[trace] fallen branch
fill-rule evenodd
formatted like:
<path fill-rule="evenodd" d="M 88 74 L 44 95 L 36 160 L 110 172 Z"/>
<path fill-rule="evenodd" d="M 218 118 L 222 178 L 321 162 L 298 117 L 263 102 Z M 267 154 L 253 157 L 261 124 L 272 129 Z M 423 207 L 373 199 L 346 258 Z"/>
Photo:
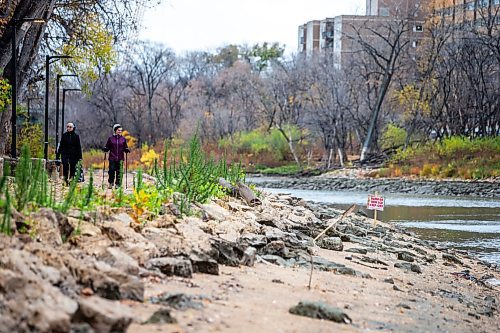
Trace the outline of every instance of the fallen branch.
<path fill-rule="evenodd" d="M 253 191 L 246 185 L 240 182 L 237 182 L 236 186 L 237 186 L 238 191 L 242 198 L 251 206 L 259 205 L 262 204 L 261 200 L 257 197 Z"/>
<path fill-rule="evenodd" d="M 222 187 L 232 196 L 236 196 L 238 191 L 236 187 L 234 187 L 231 183 L 224 179 L 225 178 L 220 177 L 218 180 L 218 184 Z"/>
<path fill-rule="evenodd" d="M 342 219 L 350 214 L 356 209 L 356 205 L 352 205 L 341 215 L 332 221 L 326 229 L 324 230 L 313 239 L 313 245 L 316 246 L 315 242 L 330 229 L 336 225 Z M 311 251 L 311 268 L 309 282 L 308 288 L 311 289 L 313 270 L 314 266 L 313 259 L 313 255 Z"/>
<path fill-rule="evenodd" d="M 316 241 L 330 229 L 334 226 L 342 219 L 351 213 L 356 209 L 356 205 L 353 205 L 347 209 L 343 214 L 332 221 L 329 226 L 314 238 L 314 242 Z"/>

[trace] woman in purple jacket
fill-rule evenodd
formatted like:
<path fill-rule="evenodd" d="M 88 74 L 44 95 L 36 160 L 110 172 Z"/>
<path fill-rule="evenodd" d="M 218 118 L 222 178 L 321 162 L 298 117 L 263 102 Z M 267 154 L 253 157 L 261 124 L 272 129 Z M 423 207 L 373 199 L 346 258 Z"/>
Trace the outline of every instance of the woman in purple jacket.
<path fill-rule="evenodd" d="M 116 188 L 121 187 L 121 176 L 120 172 L 124 158 L 124 154 L 130 152 L 127 144 L 127 140 L 122 135 L 122 126 L 119 124 L 115 124 L 113 127 L 114 134 L 108 138 L 106 145 L 103 148 L 104 153 L 109 151 L 109 167 L 108 176 L 109 174 L 108 183 L 108 188 L 112 189 L 114 183 Z"/>

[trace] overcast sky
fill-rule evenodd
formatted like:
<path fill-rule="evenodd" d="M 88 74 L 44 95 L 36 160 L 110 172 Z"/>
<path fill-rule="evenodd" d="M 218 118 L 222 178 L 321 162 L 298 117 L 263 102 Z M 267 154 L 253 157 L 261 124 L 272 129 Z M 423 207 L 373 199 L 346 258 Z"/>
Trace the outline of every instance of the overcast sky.
<path fill-rule="evenodd" d="M 364 14 L 365 0 L 234 0 L 163 0 L 161 5 L 146 11 L 143 21 L 143 29 L 140 34 L 140 38 L 163 43 L 178 53 L 195 50 L 213 50 L 221 46 L 229 44 L 252 44 L 266 42 L 278 42 L 286 45 L 287 53 L 295 52 L 297 48 L 297 32 L 298 26 L 311 20 L 350 14 Z"/>

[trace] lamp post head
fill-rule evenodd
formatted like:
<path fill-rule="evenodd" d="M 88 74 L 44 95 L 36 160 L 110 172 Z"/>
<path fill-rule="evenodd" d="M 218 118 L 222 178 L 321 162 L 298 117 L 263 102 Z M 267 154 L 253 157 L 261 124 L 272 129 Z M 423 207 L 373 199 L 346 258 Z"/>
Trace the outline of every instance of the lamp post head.
<path fill-rule="evenodd" d="M 74 74 L 58 74 L 57 77 L 58 80 L 62 78 L 63 77 L 77 77 L 80 75 Z"/>
<path fill-rule="evenodd" d="M 74 57 L 67 55 L 55 55 L 53 56 L 49 56 L 50 59 L 69 59 Z"/>
<path fill-rule="evenodd" d="M 82 89 L 78 88 L 63 88 L 63 93 L 64 93 L 72 91 L 82 91 Z"/>

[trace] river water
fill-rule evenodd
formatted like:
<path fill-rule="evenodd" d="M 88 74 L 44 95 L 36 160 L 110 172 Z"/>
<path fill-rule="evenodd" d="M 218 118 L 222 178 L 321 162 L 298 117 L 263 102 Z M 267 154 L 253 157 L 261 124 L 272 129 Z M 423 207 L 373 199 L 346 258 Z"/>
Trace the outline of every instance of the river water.
<path fill-rule="evenodd" d="M 484 261 L 500 264 L 500 199 L 487 199 L 471 197 L 456 197 L 428 196 L 405 194 L 384 194 L 385 206 L 384 211 L 378 213 L 378 219 L 383 221 L 400 225 L 416 233 L 420 238 L 439 242 L 443 245 L 468 251 Z M 265 192 L 276 193 L 289 193 L 294 196 L 313 202 L 328 204 L 342 209 L 354 204 L 358 205 L 368 216 L 373 217 L 373 211 L 366 210 L 366 205 L 368 193 L 364 192 L 338 191 L 324 191 L 268 188 L 264 188 Z M 254 181 L 258 187 L 258 180 Z M 254 179 L 246 180 L 252 182 Z"/>

